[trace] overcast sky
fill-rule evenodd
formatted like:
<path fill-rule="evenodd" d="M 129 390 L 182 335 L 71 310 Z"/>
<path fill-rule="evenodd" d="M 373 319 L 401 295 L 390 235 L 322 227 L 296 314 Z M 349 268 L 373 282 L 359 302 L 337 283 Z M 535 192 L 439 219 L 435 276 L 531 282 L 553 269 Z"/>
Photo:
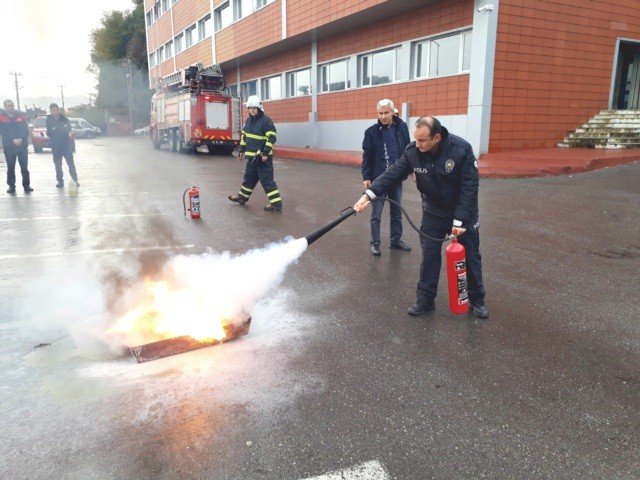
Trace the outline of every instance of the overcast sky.
<path fill-rule="evenodd" d="M 20 72 L 24 75 L 19 77 L 20 97 L 60 96 L 60 84 L 65 85 L 64 92 L 65 98 L 75 95 L 82 95 L 86 97 L 96 84 L 96 78 L 85 71 L 90 62 L 90 51 L 89 36 L 92 29 L 98 27 L 104 11 L 133 9 L 132 0 L 0 0 L 0 18 L 2 22 L 0 29 L 3 46 L 0 50 L 0 95 L 2 99 L 8 98 L 15 99 L 14 77 L 8 72 Z"/>

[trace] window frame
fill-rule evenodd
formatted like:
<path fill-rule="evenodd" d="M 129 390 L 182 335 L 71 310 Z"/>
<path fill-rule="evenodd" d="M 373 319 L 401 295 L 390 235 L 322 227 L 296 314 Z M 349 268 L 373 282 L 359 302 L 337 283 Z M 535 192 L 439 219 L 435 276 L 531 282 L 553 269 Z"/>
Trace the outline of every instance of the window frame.
<path fill-rule="evenodd" d="M 284 98 L 283 94 L 282 81 L 282 74 L 272 75 L 261 79 L 261 95 L 263 101 L 276 100 L 280 100 Z M 275 79 L 279 79 L 279 95 L 277 98 L 273 98 L 271 91 L 271 87 L 270 82 Z"/>
<path fill-rule="evenodd" d="M 197 27 L 195 23 L 188 27 L 184 30 L 185 42 L 185 50 L 189 48 L 197 43 L 197 41 L 194 41 L 194 36 L 193 34 Z"/>
<path fill-rule="evenodd" d="M 210 26 L 207 30 L 207 21 L 211 22 L 212 18 L 211 14 L 209 13 L 205 15 L 205 16 L 198 20 L 197 24 L 198 34 L 198 42 L 204 41 L 207 38 L 211 37 L 212 33 L 210 30 L 211 28 Z M 208 24 L 211 25 L 211 23 Z M 204 29 L 204 34 L 203 32 Z"/>
<path fill-rule="evenodd" d="M 472 47 L 472 40 L 473 28 L 465 29 L 432 36 L 414 41 L 411 45 L 412 68 L 411 69 L 411 79 L 423 79 L 440 78 L 470 73 L 470 66 L 472 49 L 469 54 L 469 68 L 464 69 L 464 55 L 465 39 L 469 39 L 471 49 Z M 449 38 L 458 37 L 458 57 L 457 72 L 440 75 L 434 75 L 431 67 L 433 50 L 432 43 L 440 39 Z M 420 75 L 420 64 L 417 57 L 417 49 L 419 45 L 426 45 L 427 52 L 426 59 L 426 75 Z"/>
<path fill-rule="evenodd" d="M 173 38 L 173 46 L 174 56 L 178 54 L 184 50 L 183 46 L 184 40 L 184 32 L 181 32 Z"/>
<path fill-rule="evenodd" d="M 398 51 L 400 47 L 399 45 L 395 45 L 368 52 L 357 55 L 357 87 L 372 87 L 391 84 L 396 82 L 397 78 Z M 394 53 L 391 74 L 391 79 L 389 82 L 373 83 L 373 74 L 374 56 L 387 53 L 392 52 Z M 363 80 L 364 72 L 363 64 L 365 59 L 367 59 L 367 67 L 369 82 L 365 84 Z"/>
<path fill-rule="evenodd" d="M 241 98 L 243 102 L 247 100 L 249 96 L 253 95 L 257 95 L 259 79 L 254 79 L 246 81 L 240 83 L 240 91 L 239 93 Z M 247 86 L 253 83 L 254 85 L 254 92 L 252 93 L 245 91 L 247 90 Z"/>
<path fill-rule="evenodd" d="M 234 13 L 232 7 L 231 1 L 227 1 L 222 4 L 216 7 L 213 12 L 214 18 L 214 34 L 221 30 L 229 26 L 234 23 Z M 222 12 L 227 8 L 231 9 L 231 21 L 226 25 L 222 25 Z"/>
<path fill-rule="evenodd" d="M 318 89 L 319 93 L 330 93 L 343 91 L 351 88 L 349 76 L 349 69 L 350 57 L 345 57 L 340 59 L 335 60 L 318 65 L 319 77 L 319 87 Z M 342 89 L 331 90 L 331 81 L 330 74 L 327 83 L 327 90 L 324 89 L 325 77 L 330 73 L 329 66 L 345 62 L 345 72 L 344 79 L 345 87 Z"/>
<path fill-rule="evenodd" d="M 173 39 L 170 40 L 164 44 L 165 60 L 167 60 L 173 57 L 174 55 L 173 50 Z"/>
<path fill-rule="evenodd" d="M 308 67 L 299 69 L 293 71 L 285 72 L 285 98 L 291 98 L 302 97 L 311 95 L 311 67 Z M 308 72 L 308 93 L 296 93 L 299 89 L 298 79 L 297 75 L 303 72 Z"/>

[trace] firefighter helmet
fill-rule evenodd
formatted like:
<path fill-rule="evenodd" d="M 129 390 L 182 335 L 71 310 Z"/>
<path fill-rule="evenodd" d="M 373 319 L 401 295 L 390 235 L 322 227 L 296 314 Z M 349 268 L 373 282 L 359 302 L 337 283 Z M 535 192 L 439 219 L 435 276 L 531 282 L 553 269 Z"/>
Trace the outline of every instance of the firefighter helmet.
<path fill-rule="evenodd" d="M 263 110 L 263 107 L 262 107 L 260 98 L 256 95 L 251 95 L 253 96 L 249 96 L 245 106 L 248 108 L 258 108 L 262 110 Z"/>

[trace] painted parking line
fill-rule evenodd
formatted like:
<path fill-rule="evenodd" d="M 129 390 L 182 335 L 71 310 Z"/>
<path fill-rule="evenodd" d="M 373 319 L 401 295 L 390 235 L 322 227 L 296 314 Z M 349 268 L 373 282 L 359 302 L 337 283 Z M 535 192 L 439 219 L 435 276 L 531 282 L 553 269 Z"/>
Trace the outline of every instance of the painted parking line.
<path fill-rule="evenodd" d="M 74 255 L 114 254 L 119 254 L 123 253 L 149 251 L 166 250 L 191 249 L 195 247 L 195 245 L 172 245 L 168 246 L 135 247 L 127 248 L 97 249 L 75 251 L 49 252 L 34 254 L 1 255 L 0 260 L 28 258 L 55 257 Z"/>
<path fill-rule="evenodd" d="M 380 462 L 373 460 L 342 470 L 338 470 L 314 477 L 309 477 L 303 480 L 389 480 L 389 477 L 385 470 Z"/>
<path fill-rule="evenodd" d="M 53 216 L 31 217 L 0 218 L 0 222 L 27 221 L 57 220 L 69 219 L 81 220 L 103 218 L 125 218 L 136 217 L 159 216 L 167 215 L 164 213 L 158 213 L 142 214 L 138 213 L 136 214 L 114 214 L 92 215 L 70 216 Z"/>

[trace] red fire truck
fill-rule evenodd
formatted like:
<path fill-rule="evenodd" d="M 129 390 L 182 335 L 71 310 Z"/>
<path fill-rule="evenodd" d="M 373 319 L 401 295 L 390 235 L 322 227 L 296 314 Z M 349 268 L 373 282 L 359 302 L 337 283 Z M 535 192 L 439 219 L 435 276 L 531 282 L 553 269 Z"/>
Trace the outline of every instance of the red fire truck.
<path fill-rule="evenodd" d="M 198 147 L 206 145 L 210 153 L 231 154 L 240 141 L 242 125 L 240 98 L 231 96 L 227 89 L 222 71 L 218 65 L 205 68 L 199 63 L 162 79 L 152 99 L 151 114 L 151 122 L 149 134 L 154 148 L 158 149 L 164 144 L 169 144 L 171 150 L 183 153 L 196 152 Z"/>

